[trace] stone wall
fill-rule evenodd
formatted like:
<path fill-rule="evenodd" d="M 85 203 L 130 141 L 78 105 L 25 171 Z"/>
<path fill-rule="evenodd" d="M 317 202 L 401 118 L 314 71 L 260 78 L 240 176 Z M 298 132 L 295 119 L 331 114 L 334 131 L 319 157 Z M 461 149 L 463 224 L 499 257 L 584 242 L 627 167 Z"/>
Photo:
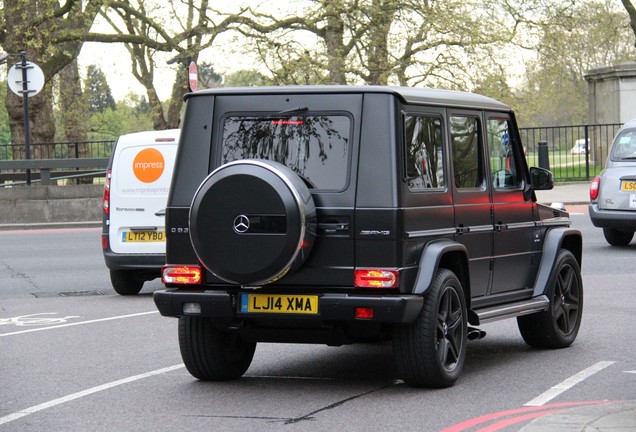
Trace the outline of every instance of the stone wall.
<path fill-rule="evenodd" d="M 14 229 L 22 227 L 27 228 L 39 225 L 55 226 L 100 225 L 102 218 L 102 206 L 103 185 L 77 185 L 73 186 L 34 186 L 6 187 L 0 188 L 0 229 Z"/>

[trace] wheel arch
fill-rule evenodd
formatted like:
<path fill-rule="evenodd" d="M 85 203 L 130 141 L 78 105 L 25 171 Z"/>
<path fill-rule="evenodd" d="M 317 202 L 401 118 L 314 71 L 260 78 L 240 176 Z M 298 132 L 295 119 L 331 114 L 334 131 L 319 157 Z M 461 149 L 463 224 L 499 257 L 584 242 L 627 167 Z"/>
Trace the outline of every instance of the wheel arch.
<path fill-rule="evenodd" d="M 536 296 L 544 294 L 545 290 L 549 283 L 553 268 L 560 250 L 563 249 L 569 250 L 574 256 L 581 269 L 582 265 L 582 236 L 579 230 L 563 227 L 565 228 L 554 228 L 549 230 L 545 236 L 541 259 L 537 276 L 535 280 L 533 295 Z"/>
<path fill-rule="evenodd" d="M 413 290 L 414 294 L 422 295 L 426 293 L 430 288 L 438 268 L 445 268 L 453 272 L 462 284 L 466 302 L 468 308 L 470 308 L 470 282 L 468 266 L 468 254 L 465 246 L 449 239 L 443 239 L 431 242 L 426 245 L 420 258 L 418 274 L 416 278 L 415 285 Z"/>

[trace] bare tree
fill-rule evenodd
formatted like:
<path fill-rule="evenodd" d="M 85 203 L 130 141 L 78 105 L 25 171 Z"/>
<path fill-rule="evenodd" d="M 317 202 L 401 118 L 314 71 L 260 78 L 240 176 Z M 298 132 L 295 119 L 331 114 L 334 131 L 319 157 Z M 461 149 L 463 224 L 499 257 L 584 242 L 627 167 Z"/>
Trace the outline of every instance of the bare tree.
<path fill-rule="evenodd" d="M 153 117 L 154 129 L 178 128 L 184 94 L 189 90 L 186 69 L 190 61 L 196 62 L 201 51 L 213 45 L 217 36 L 231 28 L 245 10 L 241 10 L 236 14 L 225 15 L 209 7 L 209 0 L 188 0 L 181 2 L 171 1 L 160 4 L 143 0 L 110 2 L 109 9 L 102 10 L 101 15 L 112 27 L 114 34 L 88 35 L 93 41 L 123 41 L 132 59 L 133 74 L 146 90 Z M 155 80 L 155 69 L 157 53 L 161 51 L 174 53 L 172 62 L 179 66 L 172 89 L 167 111 L 158 96 Z M 164 16 L 169 16 L 173 19 L 166 23 Z"/>
<path fill-rule="evenodd" d="M 353 83 L 414 85 L 433 81 L 459 86 L 470 78 L 470 71 L 463 67 L 470 59 L 482 56 L 482 52 L 512 42 L 516 32 L 515 20 L 506 0 L 448 0 L 443 2 L 426 0 L 316 0 L 303 2 L 307 5 L 302 16 L 279 16 L 257 10 L 243 20 L 242 33 L 253 40 L 264 64 L 280 83 L 302 81 L 303 75 L 311 77 L 299 65 L 314 70 L 313 76 L 316 81 L 340 84 Z"/>
<path fill-rule="evenodd" d="M 635 36 L 636 36 L 636 6 L 633 4 L 631 0 L 621 0 L 622 3 L 629 16 L 630 20 L 630 26 Z M 635 45 L 636 47 L 636 43 L 635 41 Z"/>
<path fill-rule="evenodd" d="M 51 79 L 78 56 L 84 37 L 89 30 L 98 10 L 102 5 L 102 0 L 66 0 L 61 6 L 58 1 L 16 0 L 4 0 L 2 17 L 0 15 L 0 47 L 14 55 L 24 50 L 29 60 L 39 65 L 45 75 L 45 87 L 40 93 L 30 99 L 29 123 L 33 141 L 40 143 L 52 142 L 55 132 L 52 110 L 52 98 Z M 15 143 L 25 142 L 22 98 L 9 93 L 5 101 L 5 106 L 9 115 L 12 140 Z M 33 157 L 50 156 L 48 151 L 38 147 L 34 149 Z M 6 66 L 11 67 L 13 61 Z M 39 153 L 45 151 L 44 155 Z"/>

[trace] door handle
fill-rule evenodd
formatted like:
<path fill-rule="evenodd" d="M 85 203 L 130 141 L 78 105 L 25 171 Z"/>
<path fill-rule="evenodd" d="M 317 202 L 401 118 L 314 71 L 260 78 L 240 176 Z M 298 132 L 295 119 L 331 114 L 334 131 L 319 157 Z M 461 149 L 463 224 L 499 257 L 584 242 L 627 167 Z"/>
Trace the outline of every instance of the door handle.
<path fill-rule="evenodd" d="M 334 223 L 318 223 L 317 225 L 319 230 L 323 231 L 326 233 L 334 233 L 338 232 L 347 231 L 349 230 L 349 224 L 347 223 L 336 222 Z"/>
<path fill-rule="evenodd" d="M 470 228 L 466 226 L 460 225 L 460 226 L 456 228 L 456 233 L 459 234 L 465 234 L 470 232 Z"/>

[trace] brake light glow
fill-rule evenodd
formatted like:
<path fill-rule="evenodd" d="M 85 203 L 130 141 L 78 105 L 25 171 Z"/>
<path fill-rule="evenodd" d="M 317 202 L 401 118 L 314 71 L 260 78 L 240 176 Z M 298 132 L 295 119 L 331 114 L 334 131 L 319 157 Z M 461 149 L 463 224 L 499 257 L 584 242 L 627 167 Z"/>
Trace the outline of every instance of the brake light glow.
<path fill-rule="evenodd" d="M 300 125 L 304 124 L 304 121 L 302 120 L 273 120 L 272 123 L 274 125 Z"/>
<path fill-rule="evenodd" d="M 356 287 L 365 288 L 394 288 L 398 286 L 398 270 L 392 269 L 355 269 L 354 274 L 354 282 Z"/>
<path fill-rule="evenodd" d="M 600 185 L 600 177 L 596 176 L 592 181 L 590 185 L 590 199 L 595 201 L 598 197 Z"/>
<path fill-rule="evenodd" d="M 162 267 L 162 282 L 165 284 L 187 284 L 191 285 L 196 284 L 200 284 L 202 280 L 202 271 L 200 266 L 196 265 L 185 265 L 181 266 L 167 265 Z"/>
<path fill-rule="evenodd" d="M 373 319 L 374 317 L 374 312 L 373 308 L 360 307 L 356 307 L 354 311 L 355 317 L 357 319 Z"/>
<path fill-rule="evenodd" d="M 106 215 L 109 215 L 110 205 L 110 197 L 111 175 L 111 169 L 107 170 L 107 171 L 105 180 L 103 198 L 103 210 Z"/>

